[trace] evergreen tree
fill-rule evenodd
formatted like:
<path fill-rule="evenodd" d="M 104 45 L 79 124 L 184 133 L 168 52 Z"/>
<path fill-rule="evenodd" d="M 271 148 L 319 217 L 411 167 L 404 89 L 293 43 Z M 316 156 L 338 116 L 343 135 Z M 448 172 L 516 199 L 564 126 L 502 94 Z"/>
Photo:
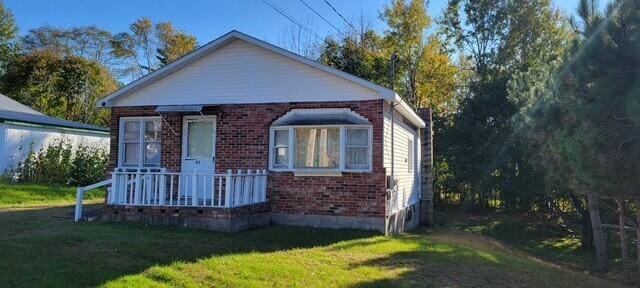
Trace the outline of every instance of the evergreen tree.
<path fill-rule="evenodd" d="M 546 188 L 542 179 L 543 173 L 532 166 L 529 150 L 526 140 L 515 135 L 512 119 L 519 109 L 518 103 L 511 101 L 507 87 L 516 73 L 533 69 L 564 53 L 572 39 L 572 32 L 565 17 L 552 7 L 550 1 L 473 1 L 451 0 L 441 21 L 443 34 L 447 36 L 450 48 L 468 56 L 472 60 L 474 73 L 468 83 L 468 94 L 463 98 L 460 110 L 452 121 L 452 125 L 436 138 L 436 146 L 444 147 L 439 153 L 451 171 L 457 189 L 463 193 L 462 197 L 467 204 L 473 207 L 487 208 L 491 199 L 500 199 L 502 205 L 508 208 L 528 211 L 534 207 L 547 207 L 549 198 L 545 196 Z"/>

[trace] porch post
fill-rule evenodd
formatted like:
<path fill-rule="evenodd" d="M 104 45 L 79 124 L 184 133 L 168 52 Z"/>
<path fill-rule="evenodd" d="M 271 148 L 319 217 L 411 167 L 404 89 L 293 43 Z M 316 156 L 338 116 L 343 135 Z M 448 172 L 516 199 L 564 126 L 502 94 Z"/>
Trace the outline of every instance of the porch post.
<path fill-rule="evenodd" d="M 232 170 L 228 169 L 230 170 L 227 170 L 226 180 L 225 203 L 225 207 L 231 207 L 231 201 L 232 197 L 231 196 L 233 189 L 232 174 Z"/>

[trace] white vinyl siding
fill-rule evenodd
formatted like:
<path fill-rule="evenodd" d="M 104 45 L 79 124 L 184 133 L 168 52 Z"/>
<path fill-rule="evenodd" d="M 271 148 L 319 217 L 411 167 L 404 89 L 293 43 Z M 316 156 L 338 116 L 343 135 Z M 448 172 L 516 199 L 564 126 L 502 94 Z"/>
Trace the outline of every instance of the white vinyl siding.
<path fill-rule="evenodd" d="M 63 141 L 70 144 L 73 150 L 77 149 L 80 145 L 92 147 L 98 147 L 104 149 L 108 154 L 109 150 L 109 135 L 104 133 L 99 133 L 83 132 L 79 131 L 75 132 L 54 127 L 38 127 L 9 124 L 0 124 L 0 174 L 4 173 L 15 168 L 28 157 L 31 151 L 36 152 L 53 144 Z"/>
<path fill-rule="evenodd" d="M 145 86 L 125 97 L 115 99 L 113 106 L 178 105 L 209 104 L 277 103 L 290 102 L 367 100 L 380 99 L 379 93 L 371 89 L 320 70 L 241 40 L 235 40 L 223 47 L 149 85 Z"/>
<path fill-rule="evenodd" d="M 407 150 L 408 148 L 407 155 L 407 172 L 409 173 L 413 173 L 415 166 L 414 158 L 415 158 L 414 148 L 415 148 L 414 144 L 413 139 L 408 139 L 407 144 Z"/>
<path fill-rule="evenodd" d="M 419 201 L 420 197 L 420 158 L 420 142 L 419 135 L 415 128 L 411 127 L 404 122 L 402 117 L 395 111 L 394 116 L 394 172 L 400 200 L 397 207 L 390 207 L 393 212 L 407 207 Z M 385 104 L 384 108 L 383 143 L 383 164 L 386 169 L 387 175 L 391 175 L 391 149 L 392 145 L 391 140 L 391 118 L 390 107 Z"/>

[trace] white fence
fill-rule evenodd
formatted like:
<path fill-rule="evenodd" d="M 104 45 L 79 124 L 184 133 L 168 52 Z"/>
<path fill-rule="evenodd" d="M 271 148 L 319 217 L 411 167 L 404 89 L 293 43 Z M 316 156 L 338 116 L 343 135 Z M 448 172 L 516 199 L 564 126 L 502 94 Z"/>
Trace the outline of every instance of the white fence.
<path fill-rule="evenodd" d="M 107 203 L 113 205 L 160 206 L 219 207 L 228 208 L 266 202 L 267 170 L 237 170 L 236 174 L 229 169 L 226 174 L 186 173 L 170 172 L 113 172 L 112 177 L 112 190 L 107 199 Z"/>

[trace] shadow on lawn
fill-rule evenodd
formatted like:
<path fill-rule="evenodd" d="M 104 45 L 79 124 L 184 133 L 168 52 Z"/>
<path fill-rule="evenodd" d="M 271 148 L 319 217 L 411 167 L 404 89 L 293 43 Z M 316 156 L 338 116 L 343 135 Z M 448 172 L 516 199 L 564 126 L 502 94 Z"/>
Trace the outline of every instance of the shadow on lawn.
<path fill-rule="evenodd" d="M 397 277 L 378 280 L 360 282 L 350 287 L 493 287 L 497 286 L 504 287 L 519 287 L 510 282 L 519 280 L 487 277 L 485 275 L 493 273 L 500 273 L 505 264 L 503 257 L 482 251 L 453 245 L 443 244 L 427 240 L 426 233 L 408 234 L 395 237 L 386 241 L 401 242 L 405 247 L 398 252 L 392 253 L 387 256 L 353 264 L 350 269 L 355 269 L 359 267 L 380 267 L 386 270 L 398 270 Z M 386 243 L 371 243 L 384 246 Z"/>
<path fill-rule="evenodd" d="M 205 258 L 233 253 L 264 252 L 329 245 L 341 241 L 369 237 L 376 234 L 370 232 L 347 230 L 336 230 L 301 228 L 276 226 L 231 234 L 219 232 L 158 226 L 148 226 L 137 224 L 91 222 L 87 223 L 73 223 L 72 218 L 73 207 L 10 210 L 0 210 L 0 287 L 92 287 L 123 276 L 139 273 L 154 265 L 165 265 L 179 261 L 189 262 Z"/>
<path fill-rule="evenodd" d="M 393 253 L 380 257 L 351 265 L 351 270 L 363 267 L 380 267 L 386 270 L 394 270 L 398 272 L 395 277 L 361 282 L 350 286 L 359 288 L 378 287 L 538 287 L 621 287 L 614 283 L 558 267 L 552 264 L 535 261 L 505 247 L 488 242 L 486 238 L 478 235 L 445 230 L 437 230 L 426 233 L 422 231 L 417 234 L 408 234 L 394 237 L 387 240 L 403 243 L 404 247 Z M 385 246 L 384 241 L 374 243 L 355 240 L 362 245 L 372 245 Z"/>

